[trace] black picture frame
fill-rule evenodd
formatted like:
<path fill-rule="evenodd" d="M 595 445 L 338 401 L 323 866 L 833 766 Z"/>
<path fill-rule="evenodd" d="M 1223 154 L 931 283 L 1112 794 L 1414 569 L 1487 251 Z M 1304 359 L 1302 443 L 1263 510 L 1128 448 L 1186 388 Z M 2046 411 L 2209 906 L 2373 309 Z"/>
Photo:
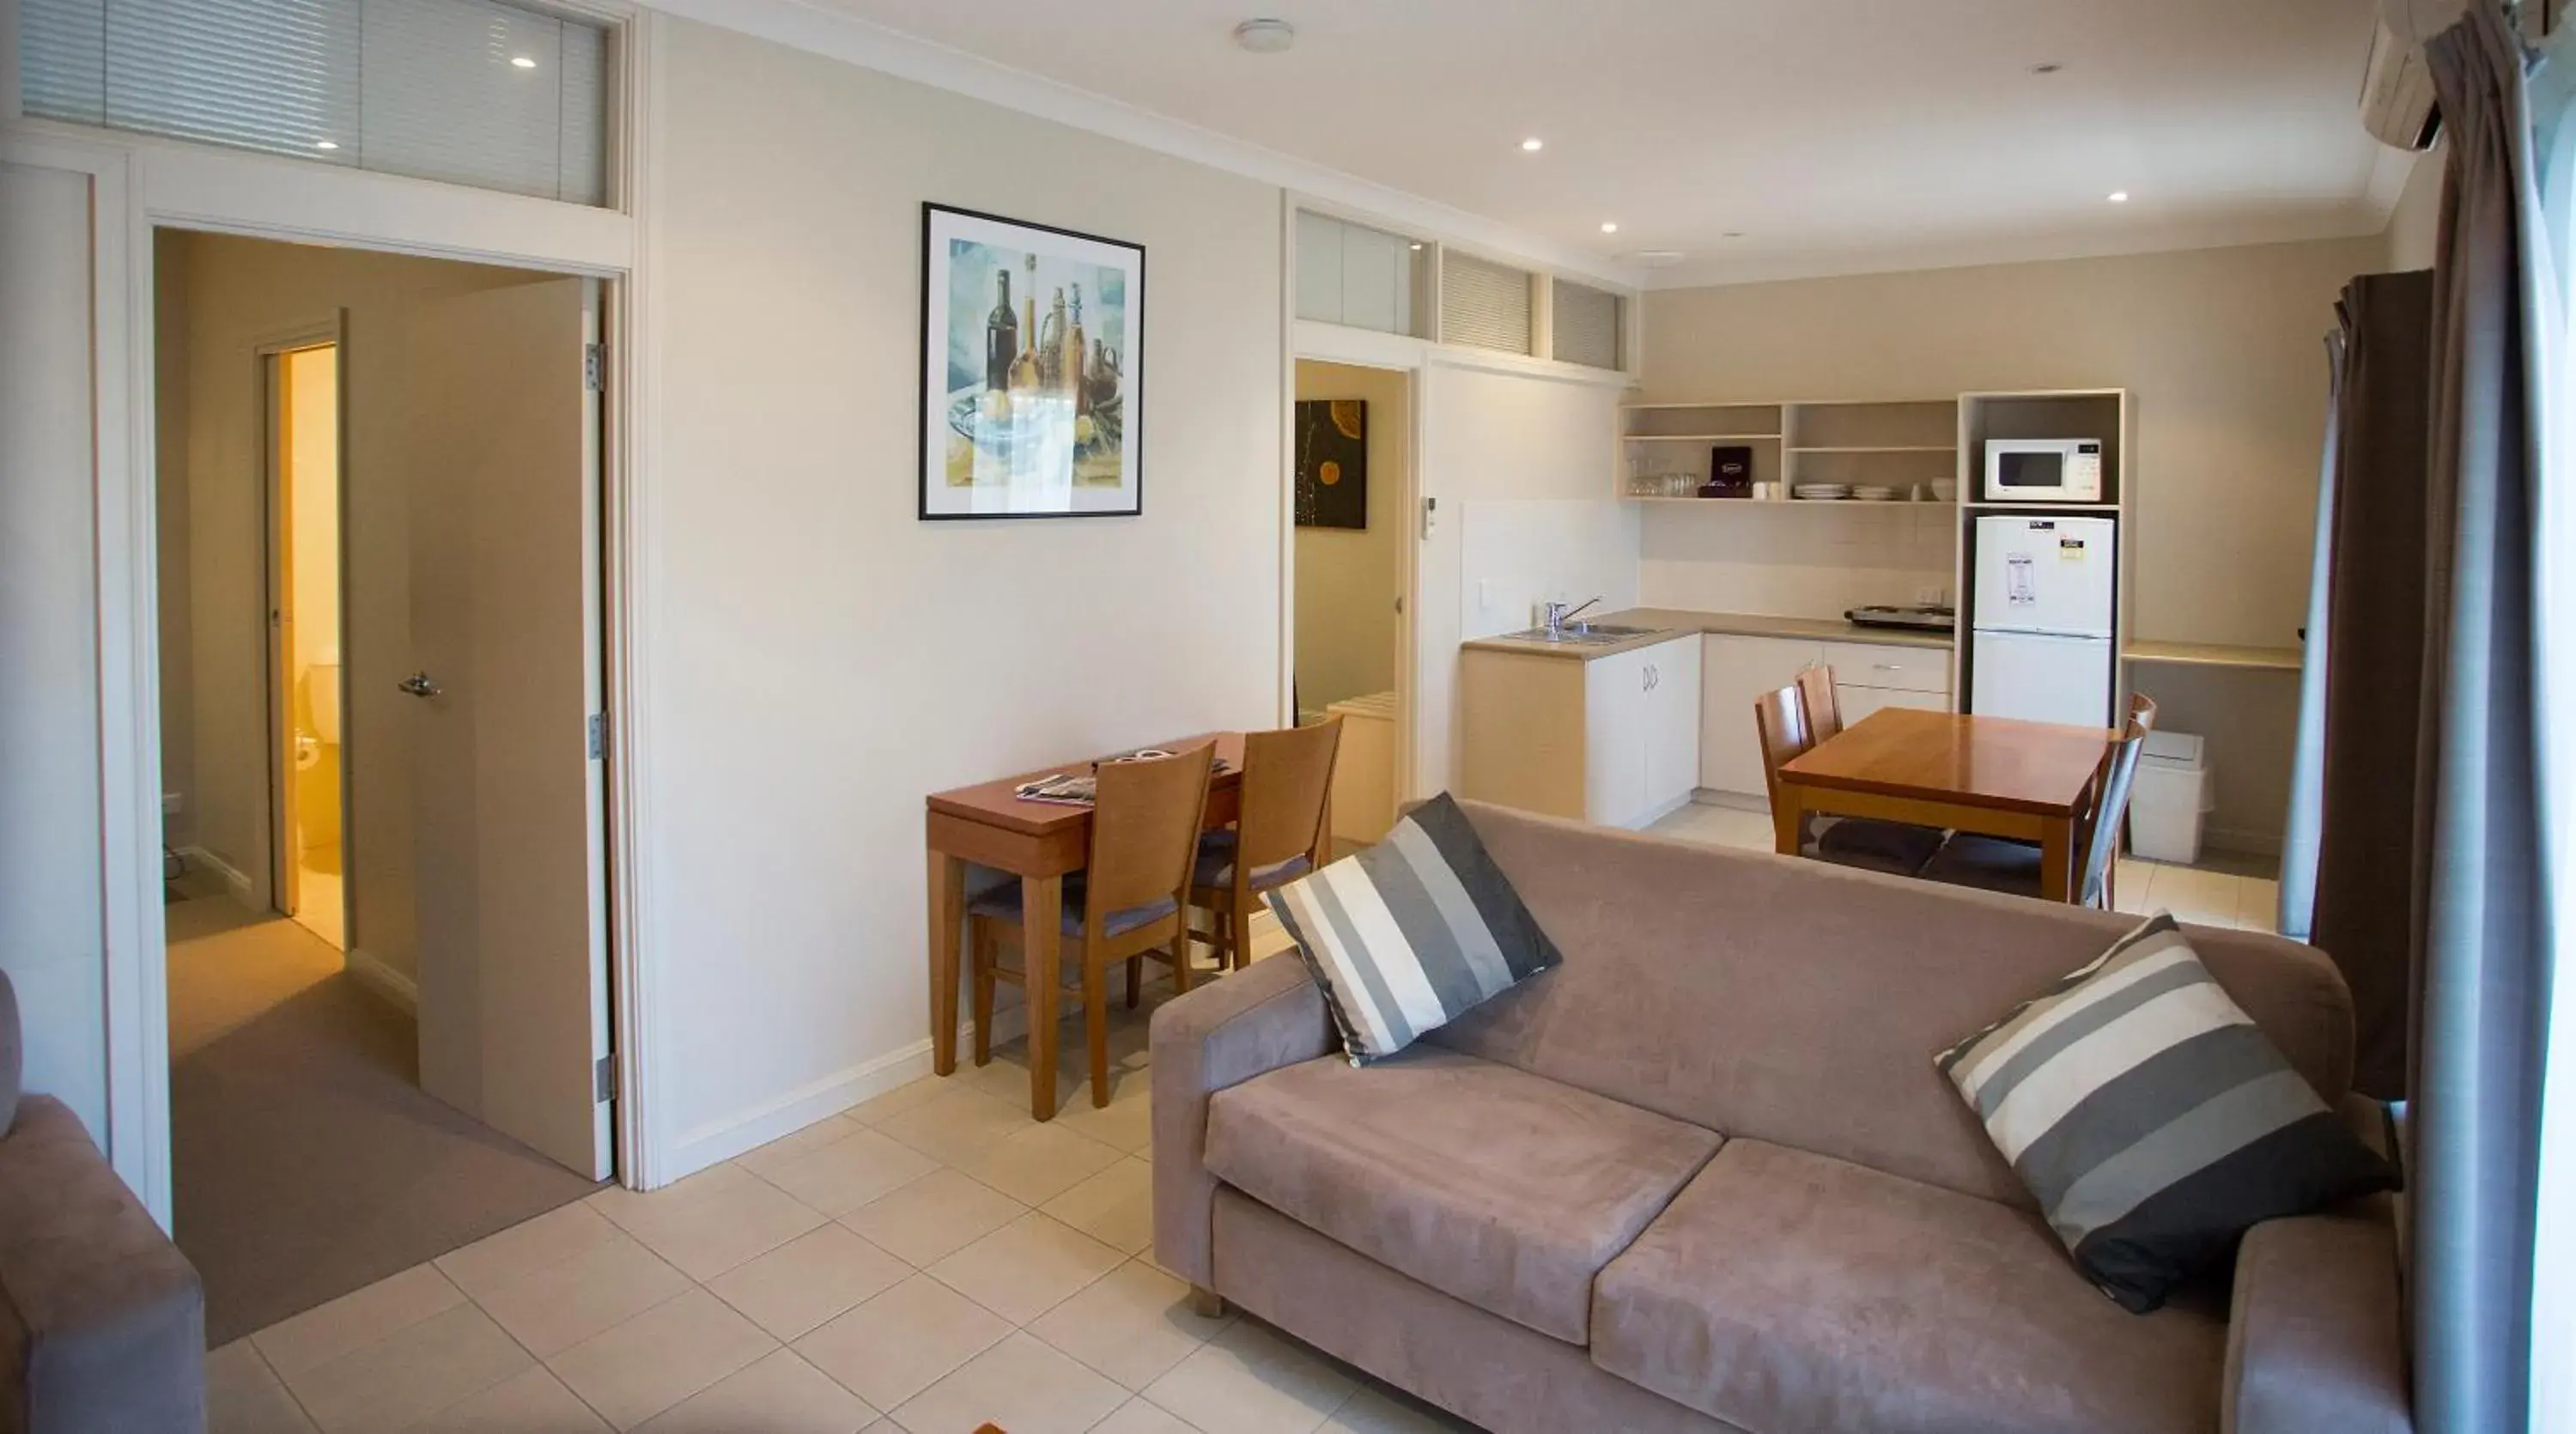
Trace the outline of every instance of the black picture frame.
<path fill-rule="evenodd" d="M 1139 243 L 927 200 L 922 206 L 916 470 L 917 516 L 921 522 L 944 522 L 1141 516 L 1143 511 L 1144 457 L 1146 245 Z M 955 408 L 961 391 L 950 386 L 951 340 L 961 319 L 950 312 L 951 277 L 943 228 L 985 231 L 976 242 L 1022 241 L 1031 257 L 1046 249 L 1072 263 L 1075 256 L 1120 268 L 1124 279 L 1117 301 L 1119 346 L 1104 351 L 1114 363 L 1120 482 L 1106 491 L 1069 474 L 1063 503 L 1015 507 L 1008 495 L 979 497 L 949 479 L 953 443 L 978 444 L 977 438 L 959 432 Z M 1078 456 L 1094 442 L 1079 438 L 1067 447 Z M 1086 378 L 1097 379 L 1100 370 L 1086 370 Z M 1085 255 L 1077 245 L 1100 251 Z"/>

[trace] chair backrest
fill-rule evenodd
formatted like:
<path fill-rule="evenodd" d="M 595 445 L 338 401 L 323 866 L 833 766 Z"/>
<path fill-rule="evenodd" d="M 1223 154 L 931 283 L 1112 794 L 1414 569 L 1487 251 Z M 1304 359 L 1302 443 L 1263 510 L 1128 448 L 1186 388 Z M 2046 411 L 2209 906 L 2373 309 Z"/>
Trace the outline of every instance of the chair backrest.
<path fill-rule="evenodd" d="M 2143 694 L 2133 694 L 2130 709 L 2130 721 L 2142 731 L 2153 731 L 2156 725 L 2159 711 L 2158 704 L 2152 699 Z"/>
<path fill-rule="evenodd" d="M 2108 877 L 2118 850 L 2125 811 L 2144 742 L 2154 715 L 2154 704 L 2147 702 L 2144 718 L 2134 714 L 2124 734 L 2106 756 L 2095 799 L 2080 837 L 2083 856 L 2079 900 L 2087 906 L 2107 906 Z"/>
<path fill-rule="evenodd" d="M 1783 765 L 1808 751 L 1816 744 L 1799 684 L 1792 684 L 1755 699 L 1754 715 L 1762 753 L 1766 791 L 1776 810 L 1781 799 L 1778 771 Z"/>
<path fill-rule="evenodd" d="M 1302 855 L 1318 856 L 1343 719 L 1337 715 L 1310 726 L 1246 734 L 1237 841 L 1239 877 Z"/>
<path fill-rule="evenodd" d="M 1170 758 L 1104 764 L 1099 768 L 1086 874 L 1088 930 L 1100 932 L 1106 914 L 1169 898 L 1185 888 L 1194 862 L 1214 760 L 1212 740 L 1182 749 Z"/>
<path fill-rule="evenodd" d="M 1843 731 L 1833 670 L 1830 665 L 1816 664 L 1803 669 L 1798 676 L 1798 686 L 1804 700 L 1812 742 L 1822 742 Z"/>

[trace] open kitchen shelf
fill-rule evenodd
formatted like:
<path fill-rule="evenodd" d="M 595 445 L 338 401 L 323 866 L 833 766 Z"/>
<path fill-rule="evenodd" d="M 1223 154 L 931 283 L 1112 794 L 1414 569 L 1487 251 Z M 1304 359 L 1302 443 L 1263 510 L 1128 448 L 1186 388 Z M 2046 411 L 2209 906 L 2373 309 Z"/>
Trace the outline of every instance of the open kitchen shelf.
<path fill-rule="evenodd" d="M 2304 655 L 2301 649 L 2238 645 L 2140 641 L 2130 643 L 2122 654 L 2128 662 L 2154 665 L 2208 667 L 2295 673 L 2303 669 Z"/>

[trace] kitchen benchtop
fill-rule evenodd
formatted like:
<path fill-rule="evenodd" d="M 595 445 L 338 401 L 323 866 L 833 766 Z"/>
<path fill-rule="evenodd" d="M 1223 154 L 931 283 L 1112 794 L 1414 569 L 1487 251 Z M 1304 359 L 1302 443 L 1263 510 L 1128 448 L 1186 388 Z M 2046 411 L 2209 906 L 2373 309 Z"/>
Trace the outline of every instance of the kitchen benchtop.
<path fill-rule="evenodd" d="M 1605 625 L 1651 628 L 1651 632 L 1613 642 L 1595 643 L 1558 642 L 1502 636 L 1473 639 L 1461 645 L 1468 650 L 1511 652 L 1586 661 L 1650 646 L 1695 633 L 1946 649 L 1955 646 L 1955 634 L 1919 630 L 1865 627 L 1838 619 L 1817 619 L 1641 607 L 1602 615 L 1596 620 Z"/>

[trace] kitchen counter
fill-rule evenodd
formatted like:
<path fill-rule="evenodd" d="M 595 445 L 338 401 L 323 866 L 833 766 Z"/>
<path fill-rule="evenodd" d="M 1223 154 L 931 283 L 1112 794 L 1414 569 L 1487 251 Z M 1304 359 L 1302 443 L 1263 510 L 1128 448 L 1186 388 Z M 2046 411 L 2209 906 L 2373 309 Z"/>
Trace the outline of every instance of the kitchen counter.
<path fill-rule="evenodd" d="M 1916 629 L 1866 627 L 1838 619 L 1816 619 L 1641 607 L 1602 615 L 1597 620 L 1605 625 L 1649 628 L 1653 631 L 1613 642 L 1577 643 L 1499 636 L 1470 640 L 1461 645 L 1466 649 L 1530 654 L 1585 661 L 1629 651 L 1697 633 L 1947 649 L 1955 646 L 1955 635 Z"/>

